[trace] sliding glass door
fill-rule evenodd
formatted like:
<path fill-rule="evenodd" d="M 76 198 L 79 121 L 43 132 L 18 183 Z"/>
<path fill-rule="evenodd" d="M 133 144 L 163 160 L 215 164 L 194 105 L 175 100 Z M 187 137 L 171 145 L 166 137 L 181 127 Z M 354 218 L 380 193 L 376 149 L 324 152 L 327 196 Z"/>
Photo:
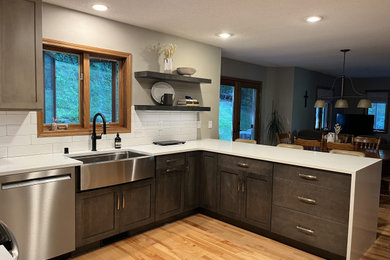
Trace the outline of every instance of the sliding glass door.
<path fill-rule="evenodd" d="M 219 118 L 219 132 L 221 140 L 234 140 L 238 138 L 253 140 L 260 142 L 260 128 L 259 124 L 260 120 L 260 108 L 261 82 L 252 81 L 222 77 L 221 80 L 220 95 Z"/>

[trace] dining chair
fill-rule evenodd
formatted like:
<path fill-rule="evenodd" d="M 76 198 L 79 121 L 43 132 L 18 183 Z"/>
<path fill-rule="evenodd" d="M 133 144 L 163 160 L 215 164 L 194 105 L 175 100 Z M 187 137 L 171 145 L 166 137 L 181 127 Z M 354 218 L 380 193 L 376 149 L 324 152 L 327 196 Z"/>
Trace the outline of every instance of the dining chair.
<path fill-rule="evenodd" d="M 350 155 L 354 156 L 365 157 L 365 153 L 357 151 L 343 150 L 335 149 L 331 149 L 329 153 L 338 154 Z"/>
<path fill-rule="evenodd" d="M 303 139 L 294 137 L 294 144 L 298 145 L 302 145 L 306 151 L 307 150 L 322 151 L 323 151 L 323 141 L 313 140 Z"/>
<path fill-rule="evenodd" d="M 235 139 L 235 142 L 249 143 L 253 144 L 257 144 L 257 141 L 256 140 L 252 140 L 246 139 L 239 138 Z"/>
<path fill-rule="evenodd" d="M 287 133 L 278 133 L 274 134 L 276 135 L 277 144 L 283 143 L 290 144 L 291 144 L 291 133 L 289 132 Z"/>
<path fill-rule="evenodd" d="M 353 138 L 353 143 L 355 147 L 355 150 L 364 151 L 373 151 L 378 152 L 381 139 L 380 137 L 366 137 L 358 136 Z"/>
<path fill-rule="evenodd" d="M 301 145 L 293 144 L 281 143 L 276 145 L 278 146 L 276 147 L 281 147 L 295 149 L 304 150 L 304 147 Z"/>
<path fill-rule="evenodd" d="M 341 150 L 353 151 L 355 150 L 355 146 L 351 143 L 345 143 L 329 142 L 325 142 L 324 148 L 326 147 L 327 148 L 323 150 L 325 150 L 329 151 L 334 149 Z"/>
<path fill-rule="evenodd" d="M 339 134 L 338 137 L 339 142 L 342 143 L 352 143 L 352 141 L 354 137 L 354 135 L 348 134 Z"/>

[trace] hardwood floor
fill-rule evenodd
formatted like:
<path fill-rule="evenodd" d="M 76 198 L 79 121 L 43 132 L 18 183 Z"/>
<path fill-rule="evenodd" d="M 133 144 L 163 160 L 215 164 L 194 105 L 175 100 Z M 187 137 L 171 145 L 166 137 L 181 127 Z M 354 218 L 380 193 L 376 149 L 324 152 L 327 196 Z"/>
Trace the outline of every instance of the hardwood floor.
<path fill-rule="evenodd" d="M 76 260 L 109 260 L 154 259 L 204 259 L 208 260 L 221 259 L 281 259 L 285 260 L 308 259 L 322 259 L 316 256 L 242 229 L 201 214 L 197 214 L 186 218 L 146 232 L 109 245 L 105 247 L 73 259 Z M 378 233 L 378 237 L 376 241 L 360 260 L 371 260 L 376 259 L 380 260 L 390 259 L 390 205 L 382 205 L 379 212 Z"/>

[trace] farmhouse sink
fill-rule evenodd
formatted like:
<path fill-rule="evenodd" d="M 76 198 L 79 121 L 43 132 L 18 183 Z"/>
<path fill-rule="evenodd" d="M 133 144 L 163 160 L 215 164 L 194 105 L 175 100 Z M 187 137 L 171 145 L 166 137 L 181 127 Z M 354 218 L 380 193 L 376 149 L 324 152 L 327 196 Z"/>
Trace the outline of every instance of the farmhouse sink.
<path fill-rule="evenodd" d="M 83 162 L 83 165 L 78 169 L 77 173 L 79 176 L 79 185 L 78 190 L 82 191 L 87 190 L 111 186 L 140 180 L 154 177 L 154 172 L 155 164 L 154 157 L 147 155 L 130 151 L 122 151 L 118 152 L 107 153 L 101 154 L 72 156 L 72 158 Z"/>
<path fill-rule="evenodd" d="M 126 159 L 130 159 L 139 158 L 147 156 L 148 155 L 133 152 L 131 151 L 122 151 L 120 152 L 116 152 L 100 154 L 76 156 L 72 157 L 74 159 L 81 161 L 85 164 L 98 163 L 102 163 L 112 161 L 116 161 Z"/>

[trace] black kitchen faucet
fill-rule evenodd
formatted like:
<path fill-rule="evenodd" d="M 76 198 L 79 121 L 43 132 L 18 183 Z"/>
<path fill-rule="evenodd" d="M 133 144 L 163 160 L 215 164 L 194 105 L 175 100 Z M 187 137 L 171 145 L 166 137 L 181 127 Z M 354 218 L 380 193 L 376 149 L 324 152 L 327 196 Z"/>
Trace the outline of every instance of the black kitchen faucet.
<path fill-rule="evenodd" d="M 92 151 L 96 151 L 96 140 L 102 138 L 102 134 L 106 134 L 106 121 L 104 115 L 100 113 L 96 113 L 94 116 L 93 121 L 93 130 L 91 138 L 92 138 Z M 102 119 L 103 123 L 103 133 L 99 135 L 96 135 L 96 120 L 99 115 Z"/>

